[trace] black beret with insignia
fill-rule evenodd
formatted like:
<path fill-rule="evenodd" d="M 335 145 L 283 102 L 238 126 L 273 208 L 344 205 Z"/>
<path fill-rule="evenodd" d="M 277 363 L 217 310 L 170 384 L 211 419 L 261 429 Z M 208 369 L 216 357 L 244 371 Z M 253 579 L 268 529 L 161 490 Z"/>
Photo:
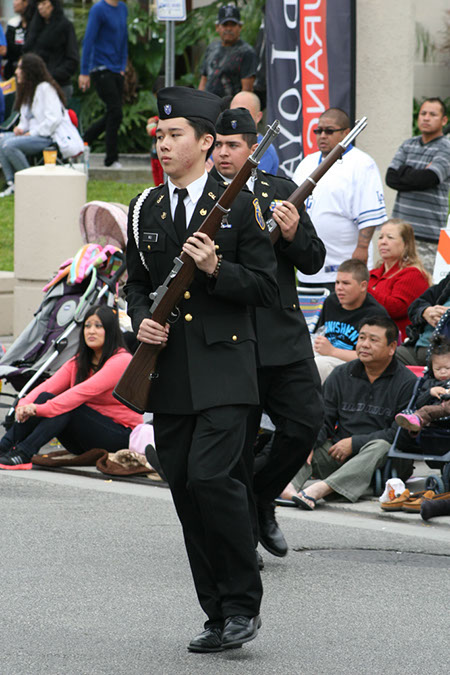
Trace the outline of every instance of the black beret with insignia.
<path fill-rule="evenodd" d="M 161 120 L 181 117 L 185 118 L 194 117 L 205 119 L 209 121 L 214 125 L 221 111 L 221 98 L 213 94 L 205 91 L 179 86 L 161 88 L 157 95 L 158 113 Z"/>
<path fill-rule="evenodd" d="M 242 107 L 230 109 L 224 111 L 217 120 L 216 127 L 217 133 L 223 135 L 244 134 L 249 133 L 256 134 L 257 132 L 255 122 L 247 109 Z"/>

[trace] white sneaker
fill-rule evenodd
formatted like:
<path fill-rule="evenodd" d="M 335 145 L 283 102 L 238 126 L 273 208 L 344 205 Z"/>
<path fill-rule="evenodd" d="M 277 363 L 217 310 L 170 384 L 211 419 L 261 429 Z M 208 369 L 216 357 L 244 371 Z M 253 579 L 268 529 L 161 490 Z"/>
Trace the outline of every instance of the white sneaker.
<path fill-rule="evenodd" d="M 109 166 L 105 168 L 115 169 L 117 170 L 123 168 L 122 164 L 118 161 L 115 161 Z"/>
<path fill-rule="evenodd" d="M 14 194 L 15 190 L 15 188 L 14 183 L 8 183 L 8 184 L 4 191 L 2 192 L 0 192 L 0 198 L 6 197 L 11 195 Z"/>

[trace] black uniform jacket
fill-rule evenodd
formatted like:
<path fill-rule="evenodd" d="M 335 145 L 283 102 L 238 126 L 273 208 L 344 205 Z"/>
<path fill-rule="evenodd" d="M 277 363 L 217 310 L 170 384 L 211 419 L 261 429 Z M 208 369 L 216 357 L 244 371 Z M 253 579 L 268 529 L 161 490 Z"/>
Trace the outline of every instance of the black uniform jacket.
<path fill-rule="evenodd" d="M 242 191 L 235 200 L 227 223 L 222 227 L 214 240 L 223 258 L 217 280 L 198 270 L 189 290 L 179 305 L 180 317 L 171 325 L 168 342 L 158 358 L 158 376 L 152 383 L 148 409 L 160 413 L 186 414 L 216 406 L 259 403 L 256 372 L 255 333 L 249 307 L 253 305 L 271 306 L 277 293 L 275 256 L 263 219 L 256 220 L 259 206 L 250 191 Z M 136 333 L 143 318 L 151 318 L 149 295 L 166 279 L 181 248 L 171 216 L 168 186 L 160 186 L 153 189 L 143 204 L 140 213 L 137 247 L 133 225 L 133 213 L 136 200 L 131 201 L 129 212 L 127 257 L 128 277 L 126 288 L 129 313 Z M 187 231 L 187 237 L 197 230 L 226 187 L 209 176 L 203 193 L 197 204 Z M 149 270 L 143 265 L 141 253 Z"/>
<path fill-rule="evenodd" d="M 318 236 L 310 218 L 302 207 L 300 214 L 300 220 L 294 240 L 291 243 L 280 237 L 274 247 L 277 261 L 277 278 L 279 293 L 272 307 L 268 308 L 257 307 L 255 311 L 255 321 L 258 346 L 258 365 L 263 367 L 285 365 L 313 357 L 310 335 L 303 315 L 299 307 L 296 285 L 295 267 L 305 274 L 315 274 L 323 265 L 326 252 L 324 244 Z M 273 200 L 288 200 L 289 196 L 297 189 L 297 185 L 288 179 L 276 176 L 257 170 L 257 176 L 254 185 L 254 193 L 257 197 L 266 222 L 270 217 L 275 204 Z M 213 169 L 215 176 L 220 175 Z"/>

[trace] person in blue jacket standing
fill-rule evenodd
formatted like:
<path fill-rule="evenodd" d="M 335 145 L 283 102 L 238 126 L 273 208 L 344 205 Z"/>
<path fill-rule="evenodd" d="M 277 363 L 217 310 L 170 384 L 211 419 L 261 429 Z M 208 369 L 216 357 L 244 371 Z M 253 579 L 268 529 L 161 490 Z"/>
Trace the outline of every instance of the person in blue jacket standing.
<path fill-rule="evenodd" d="M 101 0 L 90 9 L 82 48 L 81 71 L 79 78 L 79 86 L 82 91 L 88 90 L 92 82 L 99 96 L 106 106 L 106 113 L 88 128 L 84 135 L 84 141 L 90 145 L 102 132 L 106 132 L 106 154 L 104 162 L 106 167 L 121 168 L 118 153 L 118 133 L 122 118 L 122 101 L 125 71 L 127 59 L 127 8 L 123 0 Z"/>

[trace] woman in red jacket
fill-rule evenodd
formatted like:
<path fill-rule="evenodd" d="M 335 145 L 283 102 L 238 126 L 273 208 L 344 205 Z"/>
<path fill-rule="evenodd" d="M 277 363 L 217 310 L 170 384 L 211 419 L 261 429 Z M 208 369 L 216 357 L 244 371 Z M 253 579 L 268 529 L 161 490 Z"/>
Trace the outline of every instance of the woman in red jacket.
<path fill-rule="evenodd" d="M 131 359 L 131 355 L 124 347 L 122 336 L 115 311 L 105 305 L 90 308 L 84 320 L 77 355 L 64 364 L 53 376 L 34 389 L 24 398 L 20 400 L 16 408 L 16 421 L 0 441 L 0 469 L 32 469 L 31 457 L 44 445 L 56 436 L 65 448 L 76 455 L 93 448 L 103 448 L 111 452 L 127 448 L 131 430 L 142 421 L 142 416 L 132 411 L 115 399 L 111 393 Z"/>
<path fill-rule="evenodd" d="M 430 279 L 416 251 L 414 232 L 411 225 L 400 219 L 390 219 L 382 226 L 378 241 L 378 248 L 382 260 L 382 264 L 370 272 L 368 291 L 387 311 L 398 327 L 400 332 L 400 343 L 406 338 L 405 327 L 411 323 L 407 314 L 410 304 L 430 286 Z"/>

